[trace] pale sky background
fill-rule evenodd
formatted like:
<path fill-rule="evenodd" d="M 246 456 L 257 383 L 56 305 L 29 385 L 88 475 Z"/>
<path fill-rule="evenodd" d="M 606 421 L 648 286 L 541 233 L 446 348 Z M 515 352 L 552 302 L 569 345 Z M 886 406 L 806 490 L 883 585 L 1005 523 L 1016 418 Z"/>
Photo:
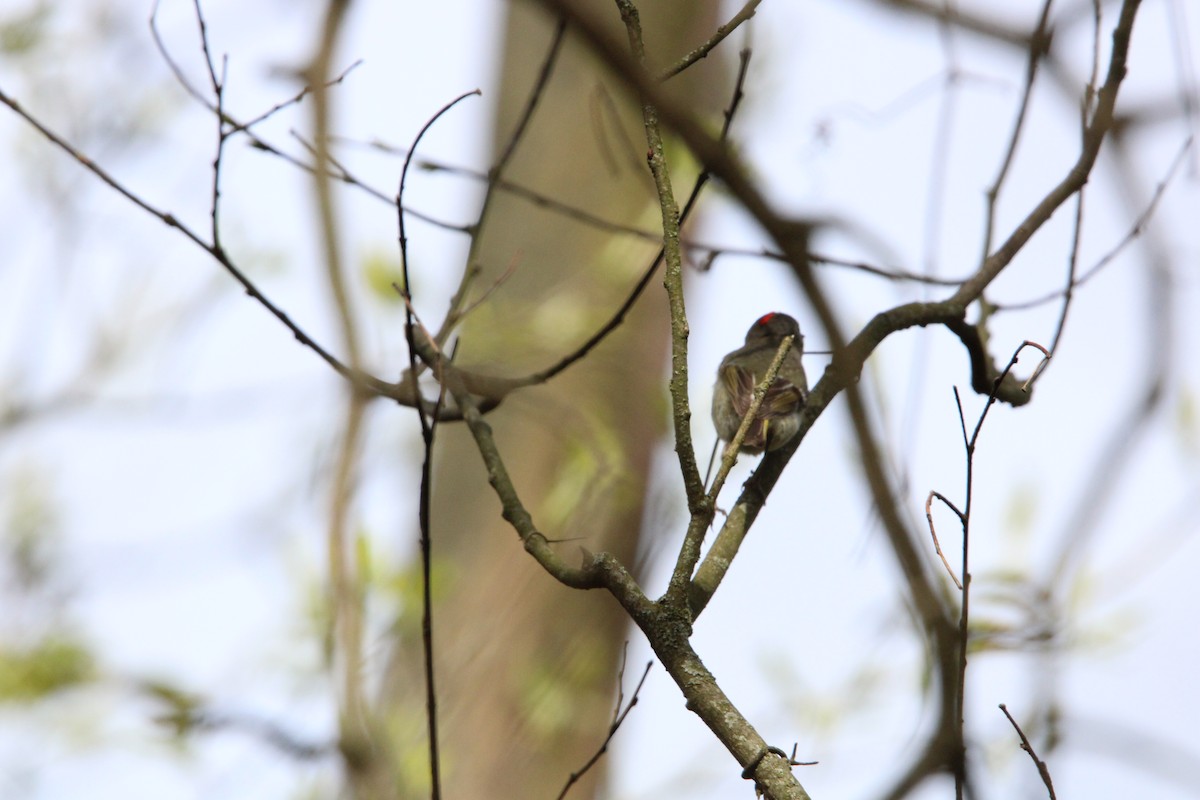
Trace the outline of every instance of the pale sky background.
<path fill-rule="evenodd" d="M 208 696 L 221 709 L 263 716 L 317 742 L 331 735 L 334 717 L 312 627 L 303 621 L 322 563 L 324 468 L 337 433 L 327 421 L 342 395 L 326 368 L 195 248 L 52 152 L 6 109 L 0 112 L 0 144 L 21 156 L 0 181 L 0 360 L 44 393 L 74 376 L 93 320 L 161 319 L 164 335 L 96 391 L 98 409 L 53 417 L 0 439 L 0 478 L 32 470 L 55 503 L 70 594 L 66 615 L 104 657 L 105 682 L 34 708 L 0 707 L 0 797 L 245 798 L 328 796 L 337 779 L 332 760 L 300 765 L 237 732 L 196 737 L 187 751 L 174 751 L 127 679 L 159 676 Z M 889 261 L 961 276 L 978 258 L 984 189 L 995 176 L 1021 86 L 1024 58 L 957 33 L 946 50 L 935 27 L 857 3 L 767 1 L 730 51 L 749 39 L 755 51 L 747 103 L 734 134 L 781 207 L 853 219 L 890 250 Z M 843 404 L 835 401 L 792 462 L 722 588 L 696 627 L 695 646 L 736 703 L 770 742 L 822 763 L 800 773 L 813 797 L 871 797 L 890 784 L 930 716 L 917 702 L 920 663 L 898 603 L 893 564 L 858 479 Z M 1200 476 L 1195 421 L 1186 416 L 1198 383 L 1200 212 L 1194 157 L 1169 185 L 1152 224 L 1175 256 L 1170 308 L 1176 325 L 1166 402 L 1104 506 L 1065 634 L 1078 642 L 1059 662 L 1069 742 L 1049 759 L 1059 797 L 1200 797 L 1196 623 Z M 1147 317 L 1167 311 L 1146 299 L 1146 250 L 1137 242 L 1077 295 L 1062 348 L 1026 408 L 994 407 L 977 453 L 973 559 L 978 594 L 989 572 L 1046 570 L 1089 474 L 1165 342 L 1146 339 Z M 35 84 L 16 61 L 0 57 L 0 86 L 69 136 L 73 117 L 62 85 L 79 86 L 75 103 L 118 121 L 130 107 L 161 115 L 162 125 L 140 143 L 91 154 L 149 199 L 204 230 L 215 133 L 209 116 L 184 97 L 152 50 L 146 3 L 63 2 L 56 84 Z M 502 4 L 455 0 L 439 3 L 357 3 L 341 61 L 365 60 L 336 93 L 344 135 L 402 145 L 451 97 L 478 87 L 485 96 L 460 105 L 422 144 L 425 156 L 483 167 Z M 863 373 L 907 477 L 906 512 L 920 522 L 930 488 L 961 501 L 964 460 L 951 386 L 962 388 L 969 421 L 979 412 L 960 345 L 933 327 L 891 337 Z M 336 341 L 315 250 L 309 182 L 293 168 L 235 142 L 226 152 L 225 239 L 266 291 L 320 341 Z M 734 761 L 690 712 L 657 666 L 611 751 L 613 799 L 751 797 Z M 808 349 L 824 347 L 802 298 L 773 263 L 730 257 L 709 274 L 689 274 L 695 438 L 704 454 L 711 443 L 708 375 L 763 310 L 790 311 L 809 329 Z M 229 54 L 229 109 L 250 117 L 296 91 L 286 74 L 311 52 L 318 4 L 206 2 L 214 50 Z M 1044 797 L 1044 790 L 996 704 L 1027 719 L 1039 665 L 1027 656 L 983 654 L 971 660 L 969 725 L 985 797 Z M 417 423 L 410 415 L 374 407 L 359 517 L 384 557 L 414 550 Z M 1194 76 L 1200 44 L 1200 9 L 1181 0 L 1148 0 L 1138 20 L 1124 98 L 1176 98 L 1181 58 Z M 1090 186 L 1080 264 L 1089 267 L 1124 237 L 1189 134 L 1182 120 L 1135 138 L 1142 193 L 1124 203 L 1103 158 Z M 1077 153 L 1077 125 L 1048 81 L 1039 90 L 998 221 L 1002 234 L 1063 174 Z M 988 296 L 1013 303 L 1057 288 L 1065 271 L 1072 210 L 1065 206 Z M 421 311 L 436 319 L 458 269 L 464 243 L 416 222 L 410 231 Z M 352 191 L 341 209 L 352 259 L 395 252 L 393 209 Z M 854 328 L 914 290 L 824 269 Z M 473 219 L 475 187 L 441 176 L 416 175 L 408 194 L 414 207 L 454 221 Z M 1000 362 L 1025 338 L 1049 345 L 1059 306 L 1002 316 L 992 328 L 992 355 Z M 683 507 L 672 453 L 663 448 L 654 514 L 668 553 L 682 534 Z M 189 2 L 164 0 L 163 37 L 194 80 L 203 81 Z M 366 342 L 393 370 L 406 361 L 397 309 L 367 302 Z M 760 247 L 760 234 L 713 193 L 704 241 Z M 69 241 L 30 175 L 52 164 L 78 217 Z M 378 188 L 393 193 L 401 164 L 360 151 L 350 160 Z M 98 11 L 106 7 L 128 38 L 106 38 L 102 58 L 79 59 Z M 1074 25 L 1061 41 L 1074 75 L 1085 75 L 1089 25 Z M 308 126 L 303 110 L 264 125 L 262 135 L 299 153 L 287 130 Z M 843 234 L 820 239 L 820 251 L 882 261 Z M 965 75 L 950 95 L 936 85 L 951 52 Z M 1157 737 L 1144 754 L 1107 733 L 1117 728 Z M 190 317 L 185 302 L 217 286 L 225 297 Z M 1032 25 L 1037 3 L 1007 3 L 1012 18 Z M 937 115 L 950 102 L 949 146 L 937 145 Z M 931 200 L 929 175 L 940 162 L 947 175 L 942 197 Z M 650 658 L 640 634 L 630 632 L 630 664 Z M 954 560 L 952 519 L 941 513 L 938 529 Z M 976 593 L 977 615 L 1012 617 Z M 951 797 L 951 786 L 931 784 L 920 797 Z M 826 360 L 814 354 L 805 363 L 815 382 Z M 1106 4 L 1105 51 L 1116 5 Z M 1171 766 L 1144 771 L 1151 753 Z M 381 629 L 373 653 L 387 656 Z"/>

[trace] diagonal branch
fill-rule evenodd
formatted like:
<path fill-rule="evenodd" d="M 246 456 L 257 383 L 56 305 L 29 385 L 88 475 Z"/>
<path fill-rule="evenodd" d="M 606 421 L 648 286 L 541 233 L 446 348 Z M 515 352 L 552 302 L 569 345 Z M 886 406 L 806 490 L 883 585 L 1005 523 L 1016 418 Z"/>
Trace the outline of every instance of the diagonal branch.
<path fill-rule="evenodd" d="M 730 34 L 755 14 L 762 0 L 748 0 L 745 4 L 726 24 L 719 26 L 715 33 L 703 44 L 687 54 L 678 62 L 667 69 L 659 76 L 661 80 L 665 81 L 681 73 L 698 61 L 708 56 L 710 52 Z"/>

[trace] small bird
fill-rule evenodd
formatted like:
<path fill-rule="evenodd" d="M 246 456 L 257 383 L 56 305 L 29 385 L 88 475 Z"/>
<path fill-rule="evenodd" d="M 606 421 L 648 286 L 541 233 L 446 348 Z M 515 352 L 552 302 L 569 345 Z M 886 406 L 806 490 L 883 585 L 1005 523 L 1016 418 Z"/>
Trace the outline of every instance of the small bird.
<path fill-rule="evenodd" d="M 747 332 L 744 345 L 726 355 L 719 366 L 712 402 L 712 418 L 720 439 L 728 443 L 733 440 L 752 401 L 755 387 L 763 379 L 785 337 L 794 336 L 793 342 L 751 423 L 740 449 L 742 453 L 755 454 L 780 448 L 796 435 L 808 392 L 807 381 L 801 359 L 803 340 L 797 321 L 787 314 L 771 312 L 759 318 Z"/>

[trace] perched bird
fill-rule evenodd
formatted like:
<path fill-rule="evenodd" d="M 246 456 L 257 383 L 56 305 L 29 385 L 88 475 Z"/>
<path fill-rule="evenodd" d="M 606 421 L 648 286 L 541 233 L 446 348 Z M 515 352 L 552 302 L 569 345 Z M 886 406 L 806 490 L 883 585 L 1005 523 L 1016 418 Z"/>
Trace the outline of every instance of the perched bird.
<path fill-rule="evenodd" d="M 758 319 L 747 332 L 744 345 L 726 355 L 719 366 L 713 395 L 712 418 L 720 439 L 728 443 L 733 440 L 752 401 L 755 387 L 763 379 L 785 337 L 794 336 L 793 342 L 751 423 L 740 449 L 743 453 L 756 454 L 780 448 L 797 434 L 808 391 L 807 382 L 801 359 L 803 340 L 797 321 L 787 314 L 771 312 Z"/>

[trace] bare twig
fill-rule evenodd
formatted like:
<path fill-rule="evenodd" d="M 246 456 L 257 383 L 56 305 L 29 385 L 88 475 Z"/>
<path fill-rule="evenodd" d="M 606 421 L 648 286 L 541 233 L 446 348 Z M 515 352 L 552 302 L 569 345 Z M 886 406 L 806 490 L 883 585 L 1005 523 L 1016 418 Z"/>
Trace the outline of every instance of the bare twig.
<path fill-rule="evenodd" d="M 205 94 L 188 80 L 179 64 L 170 53 L 158 30 L 157 17 L 160 0 L 155 0 L 149 21 L 149 25 L 156 48 L 183 89 L 205 108 L 217 115 L 220 122 L 228 127 L 226 133 L 227 138 L 238 132 L 245 135 L 253 147 L 283 160 L 289 164 L 310 173 L 315 173 L 316 166 L 299 161 L 296 157 L 284 152 L 254 132 L 253 128 L 283 110 L 301 102 L 316 89 L 312 84 L 305 85 L 299 92 L 247 121 L 240 121 L 229 114 L 227 110 L 218 108 Z M 392 198 L 385 193 L 368 185 L 349 172 L 340 168 L 332 174 L 334 178 L 346 184 L 359 189 L 384 202 L 393 203 Z M 413 209 L 407 209 L 412 216 L 435 226 L 454 232 L 469 232 L 468 228 L 441 220 Z M 364 62 L 359 60 L 352 63 L 335 76 L 321 84 L 326 89 L 341 84 L 353 70 Z"/>
<path fill-rule="evenodd" d="M 624 695 L 623 688 L 619 688 L 619 692 L 614 711 L 614 716 L 604 739 L 596 751 L 580 769 L 571 773 L 561 791 L 557 796 L 557 800 L 563 800 L 574 784 L 595 765 L 606 752 L 609 745 L 623 722 L 633 708 L 638 702 L 640 692 L 653 665 L 651 660 L 646 665 L 641 677 L 636 685 L 628 703 L 623 709 Z M 618 687 L 623 679 L 625 667 L 624 655 L 618 677 Z"/>
<path fill-rule="evenodd" d="M 1009 140 L 996 178 L 986 193 L 987 202 L 986 207 L 982 260 L 986 259 L 991 252 L 999 196 L 1015 157 L 1028 112 L 1038 67 L 1050 46 L 1049 17 L 1052 0 L 1044 0 L 1038 23 L 1029 40 L 1024 88 Z"/>
<path fill-rule="evenodd" d="M 1084 207 L 1087 187 L 1081 187 L 1075 199 L 1075 210 L 1071 248 L 1068 257 L 1068 267 L 1063 298 L 1055 331 L 1051 338 L 1050 353 L 1057 352 L 1058 344 L 1063 333 L 1074 295 L 1079 253 L 1082 237 Z M 1096 95 L 1101 59 L 1100 43 L 1101 27 L 1099 2 L 1095 4 L 1095 17 L 1092 67 L 1081 111 L 1081 131 L 1085 130 L 1093 107 Z M 1051 0 L 1047 0 L 1039 26 L 1039 31 L 1044 27 Z M 1032 70 L 1036 65 L 1031 61 L 1030 81 L 1032 81 Z"/>
<path fill-rule="evenodd" d="M 934 498 L 938 499 L 958 516 L 961 524 L 963 520 L 963 513 L 949 500 L 939 492 L 931 490 L 925 504 L 925 512 L 936 553 L 941 560 L 948 574 L 958 589 L 963 591 L 963 584 L 958 578 L 941 548 L 936 532 L 932 515 L 932 502 Z"/>
<path fill-rule="evenodd" d="M 657 243 L 661 241 L 661 233 L 609 220 L 505 178 L 492 179 L 496 188 L 527 201 L 537 207 L 549 209 L 561 215 L 598 230 L 619 234 Z M 895 266 L 883 266 L 813 252 L 811 260 L 813 264 L 840 267 L 863 272 L 896 281 L 905 281 L 934 286 L 957 287 L 966 277 L 941 277 L 925 275 Z M 681 242 L 685 251 L 705 255 L 703 269 L 707 269 L 719 258 L 733 256 L 786 262 L 786 256 L 777 251 L 734 247 L 696 241 L 686 237 Z M 483 182 L 489 181 L 489 173 L 447 163 L 422 159 L 417 163 L 420 168 Z M 404 154 L 404 150 L 376 142 L 370 145 L 386 152 Z M 725 112 L 728 124 L 741 96 L 739 87 L 734 102 Z M 389 200 L 384 195 L 360 184 L 356 184 L 378 199 Z M 749 51 L 742 51 L 743 62 L 749 57 Z M 739 75 L 737 86 L 741 86 L 745 76 Z M 711 173 L 703 173 L 706 181 L 711 177 Z M 470 232 L 470 226 L 463 226 L 463 232 Z"/>
<path fill-rule="evenodd" d="M 427 418 L 423 402 L 415 404 L 424 446 L 419 512 L 420 542 L 422 557 L 422 633 L 431 790 L 434 800 L 440 799 L 440 763 L 433 635 L 431 577 L 430 492 L 434 434 L 446 391 L 446 383 L 442 380 L 431 420 Z M 425 133 L 448 111 L 467 97 L 481 95 L 478 89 L 459 96 L 441 108 L 424 124 L 415 137 L 401 172 L 396 198 L 399 246 L 406 314 L 405 333 L 408 345 L 409 373 L 415 386 L 419 360 L 414 322 L 416 318 L 412 302 L 403 196 L 412 156 Z M 422 339 L 429 341 L 427 334 Z"/>
<path fill-rule="evenodd" d="M 423 449 L 418 513 L 422 584 L 422 649 L 426 694 L 426 710 L 432 798 L 440 798 L 440 750 L 438 732 L 438 711 L 434 659 L 434 633 L 432 601 L 432 528 L 431 522 L 434 440 L 440 413 L 445 401 L 446 387 L 444 383 L 439 386 L 439 395 L 429 422 L 425 424 L 425 416 L 420 406 L 417 407 L 422 429 Z"/>
<path fill-rule="evenodd" d="M 347 185 L 360 190 L 372 197 L 391 206 L 396 202 L 394 196 L 367 184 L 342 166 L 335 160 L 331 160 L 327 167 L 331 172 L 331 177 Z M 413 218 L 450 232 L 468 234 L 472 233 L 472 225 L 457 224 L 438 219 L 409 206 L 404 211 Z M 252 145 L 263 150 L 306 172 L 315 172 L 315 167 L 279 150 L 261 139 L 253 138 Z M 293 132 L 293 136 L 307 149 L 311 151 L 313 147 L 301 137 Z"/>
<path fill-rule="evenodd" d="M 521 255 L 520 250 L 513 256 L 505 270 L 493 283 L 484 290 L 480 296 L 469 304 L 462 308 L 458 315 L 460 320 L 482 305 L 491 295 L 495 291 L 515 274 L 518 261 Z"/>
<path fill-rule="evenodd" d="M 1049 800 L 1057 800 L 1048 766 L 1037 755 L 1024 732 L 1008 710 L 1005 703 L 1000 703 L 999 707 L 1017 733 L 1021 741 L 1021 749 L 1028 753 L 1036 766 L 1040 776 L 1048 792 Z"/>
<path fill-rule="evenodd" d="M 925 506 L 927 520 L 936 551 L 961 594 L 957 627 L 956 668 L 953 675 L 952 717 L 954 744 L 947 754 L 955 778 L 957 798 L 963 796 L 968 785 L 963 734 L 965 722 L 965 684 L 967 667 L 971 580 L 970 565 L 970 530 L 974 483 L 974 458 L 983 424 L 990 409 L 996 401 L 997 393 L 1005 378 L 1017 363 L 1021 351 L 1028 346 L 1037 349 L 1048 359 L 1050 355 L 1043 346 L 1027 340 L 1017 347 L 1002 373 L 995 380 L 993 390 L 980 413 L 973 430 L 968 432 L 961 396 L 956 386 L 954 393 L 965 453 L 965 501 L 961 510 L 941 493 L 932 490 L 928 495 Z M 931 505 L 935 496 L 955 513 L 959 520 L 962 534 L 961 581 L 955 575 L 941 549 L 934 527 Z"/>
<path fill-rule="evenodd" d="M 443 344 L 467 312 L 469 285 L 478 272 L 479 254 L 478 249 L 483 239 L 482 235 L 496 192 L 505 180 L 505 173 L 510 162 L 525 134 L 552 76 L 564 43 L 566 30 L 565 20 L 560 20 L 552 36 L 551 41 L 543 62 L 509 140 L 485 177 L 486 187 L 475 223 L 469 227 L 471 238 L 462 278 L 459 287 L 453 295 L 450 306 L 435 340 Z M 504 280 L 511 271 L 511 267 L 492 288 Z M 411 148 L 406 155 L 406 165 L 413 155 Z"/>
<path fill-rule="evenodd" d="M 1085 200 L 1087 187 L 1082 187 L 1076 196 L 1073 223 L 1072 241 L 1067 260 L 1067 271 L 1064 288 L 1062 292 L 1062 301 L 1054 333 L 1051 337 L 1049 351 L 1052 353 L 1057 352 L 1059 342 L 1065 330 L 1066 323 L 1075 292 L 1079 255 L 1082 240 Z"/>
<path fill-rule="evenodd" d="M 189 95 L 211 111 L 217 110 L 208 97 L 188 80 L 179 64 L 169 53 L 158 29 L 157 18 L 161 0 L 154 0 L 148 22 L 154 42 L 159 52 L 178 82 Z M 199 23 L 202 39 L 204 36 L 205 27 L 202 16 L 199 16 Z M 202 46 L 207 54 L 207 43 Z"/>
<path fill-rule="evenodd" d="M 194 7 L 204 59 L 210 81 L 210 86 L 214 100 L 211 106 L 216 120 L 218 137 L 216 152 L 212 166 L 212 181 L 210 211 L 211 223 L 211 237 L 214 249 L 223 250 L 220 239 L 219 211 L 221 166 L 225 145 L 229 136 L 224 117 L 225 78 L 227 65 L 227 57 L 223 58 L 222 75 L 218 77 L 209 44 L 207 26 L 199 0 L 194 0 Z M 177 78 L 181 74 L 176 72 Z"/>
<path fill-rule="evenodd" d="M 398 236 L 404 293 L 411 299 L 411 285 L 408 272 L 407 243 L 408 239 L 406 230 L 405 219 L 406 210 L 402 202 L 408 174 L 416 147 L 425 134 L 439 118 L 460 102 L 469 97 L 483 94 L 478 88 L 460 95 L 442 107 L 422 126 L 405 158 L 394 204 L 397 210 Z M 410 358 L 414 361 L 412 365 L 415 371 L 415 350 L 409 333 Z M 412 320 L 410 311 L 406 326 L 411 329 Z"/>
<path fill-rule="evenodd" d="M 161 0 L 154 0 L 149 25 L 156 48 L 181 87 L 200 104 L 210 111 L 217 114 L 221 122 L 229 126 L 228 134 L 245 133 L 254 147 L 290 159 L 252 132 L 253 128 L 286 108 L 299 104 L 314 91 L 312 86 L 307 85 L 294 95 L 277 103 L 257 116 L 245 121 L 235 119 L 211 100 L 188 80 L 179 64 L 169 52 L 158 28 L 157 17 Z M 342 83 L 364 61 L 360 59 L 353 62 L 334 77 L 323 84 L 327 89 Z M 200 14 L 199 2 L 195 2 L 202 40 L 211 81 L 215 76 L 211 60 L 207 52 L 206 27 Z M 219 82 L 224 83 L 224 78 Z"/>
<path fill-rule="evenodd" d="M 1038 350 L 1043 356 L 1043 363 L 1051 358 L 1051 353 L 1044 346 L 1029 340 L 1025 340 L 1015 350 L 1009 362 L 996 380 L 997 388 L 1018 363 L 1020 352 L 1027 347 Z M 973 431 L 969 444 L 972 451 L 975 447 L 984 421 L 988 412 L 997 400 L 997 394 L 994 389 L 989 397 Z M 1039 374 L 1040 370 L 1035 370 L 1034 375 Z"/>
<path fill-rule="evenodd" d="M 405 334 L 408 347 L 409 367 L 408 376 L 418 397 L 420 392 L 417 382 L 419 359 L 414 330 L 414 309 L 412 304 L 411 283 L 409 276 L 408 239 L 405 218 L 406 211 L 403 205 L 403 197 L 408 174 L 416 148 L 425 134 L 441 116 L 468 97 L 481 95 L 481 91 L 477 89 L 460 95 L 439 109 L 419 130 L 404 160 L 394 204 L 397 214 L 399 253 L 402 276 L 402 295 L 405 300 L 406 317 Z M 433 437 L 423 401 L 413 405 L 417 409 L 423 438 L 428 443 Z"/>
<path fill-rule="evenodd" d="M 951 153 L 950 145 L 962 71 L 958 62 L 954 28 L 942 23 L 938 26 L 939 40 L 945 63 L 936 119 L 930 143 L 930 165 L 925 194 L 926 200 L 925 222 L 923 226 L 922 261 L 923 274 L 928 277 L 938 273 L 939 243 Z"/>
<path fill-rule="evenodd" d="M 487 424 L 470 394 L 452 385 L 447 385 L 450 394 L 457 394 L 456 401 L 464 411 L 463 418 L 476 443 L 487 472 L 489 482 L 501 503 L 503 518 L 510 524 L 521 540 L 526 551 L 554 578 L 569 587 L 583 589 L 608 588 L 628 610 L 632 606 L 640 609 L 639 614 L 646 614 L 651 604 L 624 567 L 608 554 L 593 555 L 585 553 L 584 564 L 579 567 L 569 566 L 551 546 L 551 542 L 536 527 L 531 515 L 520 499 L 496 444 L 491 427 Z"/>
<path fill-rule="evenodd" d="M 1179 173 L 1194 149 L 1194 139 L 1189 136 L 1181 145 L 1163 177 L 1156 185 L 1150 200 L 1122 238 L 1107 252 L 1066 287 L 1037 298 L 1021 302 L 996 304 L 996 310 L 1012 311 L 1024 310 L 1063 298 L 1068 293 L 1083 286 L 1112 263 L 1136 240 L 1145 232 L 1167 190 Z"/>
<path fill-rule="evenodd" d="M 567 28 L 565 18 L 560 17 L 551 38 L 551 43 L 525 105 L 512 134 L 507 144 L 491 170 L 490 181 L 500 180 L 523 137 L 553 73 L 556 64 L 561 52 Z M 483 211 L 486 212 L 486 200 Z"/>
<path fill-rule="evenodd" d="M 686 55 L 678 62 L 661 73 L 659 78 L 664 81 L 681 73 L 698 61 L 707 57 L 710 52 L 731 33 L 754 15 L 762 0 L 747 0 L 744 6 L 725 24 L 719 27 L 712 37 L 703 44 Z"/>
<path fill-rule="evenodd" d="M 277 103 L 258 115 L 243 122 L 238 122 L 230 118 L 226 119 L 232 127 L 231 132 L 247 133 L 255 126 L 265 121 L 288 107 L 299 104 L 314 90 L 311 86 L 305 86 L 293 96 Z M 359 59 L 350 64 L 334 77 L 328 80 L 323 85 L 327 90 L 343 83 L 350 73 L 363 64 L 363 60 Z M 252 142 L 257 147 L 264 149 L 256 137 L 252 137 Z"/>

